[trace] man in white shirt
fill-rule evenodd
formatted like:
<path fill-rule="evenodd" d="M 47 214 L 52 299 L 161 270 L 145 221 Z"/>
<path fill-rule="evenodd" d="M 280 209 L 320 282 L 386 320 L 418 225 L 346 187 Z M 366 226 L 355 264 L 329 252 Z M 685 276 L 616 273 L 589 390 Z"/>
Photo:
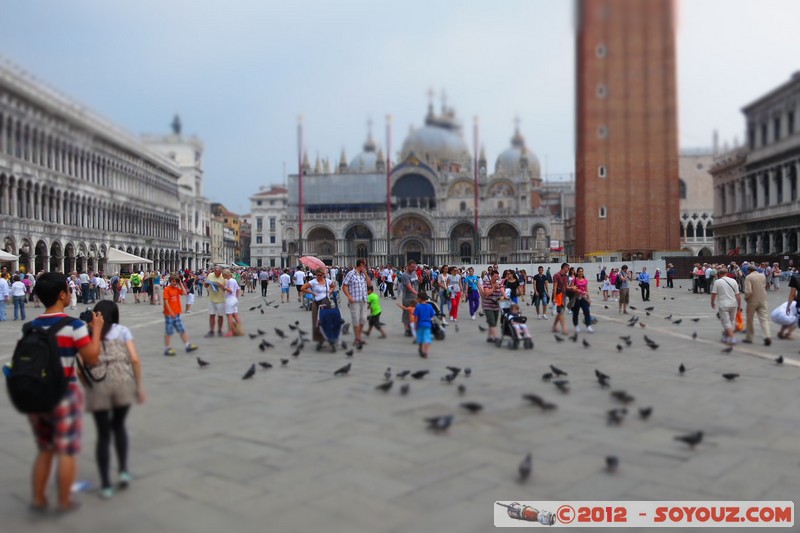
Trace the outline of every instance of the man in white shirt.
<path fill-rule="evenodd" d="M 284 295 L 285 297 L 285 302 L 288 303 L 289 299 L 289 290 L 292 280 L 291 276 L 288 273 L 288 269 L 284 269 L 283 273 L 279 276 L 279 282 L 281 290 L 281 303 L 284 303 Z"/>
<path fill-rule="evenodd" d="M 0 321 L 7 321 L 6 310 L 6 303 L 8 300 L 10 294 L 10 290 L 9 285 L 7 281 L 4 277 L 0 277 Z"/>
<path fill-rule="evenodd" d="M 302 295 L 301 288 L 305 283 L 305 273 L 302 268 L 298 268 L 294 274 L 294 281 L 297 291 L 297 301 L 301 302 Z"/>
<path fill-rule="evenodd" d="M 719 315 L 725 334 L 721 342 L 728 344 L 735 344 L 736 340 L 734 334 L 737 310 L 741 309 L 741 296 L 738 285 L 734 279 L 727 276 L 727 267 L 721 266 L 718 271 L 720 275 L 713 284 L 711 288 L 711 304 L 712 310 L 719 306 Z"/>
<path fill-rule="evenodd" d="M 395 278 L 394 271 L 391 265 L 387 265 L 385 269 L 381 273 L 381 275 L 384 279 L 386 289 L 383 295 L 385 297 L 391 296 L 393 300 L 397 298 L 396 297 L 394 291 L 394 286 Z"/>

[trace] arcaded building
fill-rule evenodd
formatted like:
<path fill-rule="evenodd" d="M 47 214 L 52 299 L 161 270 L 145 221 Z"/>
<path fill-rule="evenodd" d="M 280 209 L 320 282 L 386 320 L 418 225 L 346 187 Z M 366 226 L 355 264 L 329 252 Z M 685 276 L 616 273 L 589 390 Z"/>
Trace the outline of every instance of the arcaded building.
<path fill-rule="evenodd" d="M 579 0 L 577 4 L 576 86 L 576 187 L 575 252 L 577 256 L 608 255 L 612 253 L 627 258 L 649 258 L 660 252 L 680 250 L 677 108 L 676 97 L 675 8 L 673 0 Z"/>

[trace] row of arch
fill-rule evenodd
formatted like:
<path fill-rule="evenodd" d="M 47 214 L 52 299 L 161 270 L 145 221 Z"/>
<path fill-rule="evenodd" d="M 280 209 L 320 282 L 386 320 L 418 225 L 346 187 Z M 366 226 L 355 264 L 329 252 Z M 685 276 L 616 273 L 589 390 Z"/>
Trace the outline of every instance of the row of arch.
<path fill-rule="evenodd" d="M 712 219 L 698 219 L 695 218 L 691 219 L 681 220 L 680 229 L 680 235 L 681 239 L 688 238 L 696 238 L 701 239 L 713 237 L 713 223 Z"/>
<path fill-rule="evenodd" d="M 108 251 L 110 247 L 153 261 L 152 267 L 145 263 L 133 266 L 137 268 L 151 268 L 161 271 L 174 271 L 180 268 L 180 259 L 178 250 L 142 246 L 98 244 L 94 242 L 77 241 L 53 239 L 49 244 L 46 238 L 37 239 L 29 237 L 16 238 L 12 235 L 5 235 L 3 245 L 5 251 L 18 256 L 18 268 L 28 272 L 54 271 L 62 272 L 105 271 L 107 266 Z"/>
<path fill-rule="evenodd" d="M 21 179 L 12 175 L 0 174 L 0 214 L 20 218 L 110 232 L 114 232 L 172 240 L 179 240 L 178 217 L 132 207 L 124 203 L 101 199 L 88 193 L 69 191 L 31 179 Z"/>
<path fill-rule="evenodd" d="M 171 176 L 166 170 L 139 157 L 117 150 L 104 143 L 101 155 L 98 150 L 81 148 L 47 129 L 17 118 L 17 114 L 34 113 L 33 109 L 6 96 L 2 103 L 10 107 L 4 112 L 0 110 L 0 152 L 46 169 L 84 181 L 152 201 L 158 201 L 164 193 L 177 196 L 177 175 Z M 21 113 L 12 113 L 14 107 L 20 108 Z M 98 142 L 94 135 L 91 142 Z"/>

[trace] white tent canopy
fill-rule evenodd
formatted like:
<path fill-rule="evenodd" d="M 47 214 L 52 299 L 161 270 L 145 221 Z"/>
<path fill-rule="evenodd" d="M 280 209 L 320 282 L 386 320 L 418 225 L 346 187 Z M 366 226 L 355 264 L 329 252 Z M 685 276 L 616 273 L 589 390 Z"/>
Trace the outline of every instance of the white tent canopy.
<path fill-rule="evenodd" d="M 18 260 L 18 256 L 9 253 L 2 250 L 0 250 L 0 262 L 11 262 L 16 261 Z"/>
<path fill-rule="evenodd" d="M 137 256 L 114 248 L 110 248 L 107 257 L 107 263 L 112 264 L 137 264 L 141 263 L 152 264 L 154 261 Z"/>

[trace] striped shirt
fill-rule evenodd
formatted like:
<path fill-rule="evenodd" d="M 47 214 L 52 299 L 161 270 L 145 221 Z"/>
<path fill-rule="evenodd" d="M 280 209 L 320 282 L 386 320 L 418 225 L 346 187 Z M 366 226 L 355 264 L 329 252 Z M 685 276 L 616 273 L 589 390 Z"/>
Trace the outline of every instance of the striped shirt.
<path fill-rule="evenodd" d="M 351 298 L 352 296 L 354 302 L 366 302 L 367 298 L 367 287 L 366 274 L 360 273 L 355 269 L 348 272 L 343 281 L 343 285 L 347 285 Z"/>
<path fill-rule="evenodd" d="M 76 356 L 79 350 L 91 343 L 91 338 L 86 323 L 79 319 L 74 318 L 72 324 L 62 327 L 57 334 L 57 339 L 65 374 L 71 381 L 75 381 L 75 369 L 73 365 Z M 32 325 L 44 328 L 48 328 L 56 323 L 63 318 L 69 316 L 64 313 L 54 313 L 56 314 L 41 315 L 32 321 Z"/>

